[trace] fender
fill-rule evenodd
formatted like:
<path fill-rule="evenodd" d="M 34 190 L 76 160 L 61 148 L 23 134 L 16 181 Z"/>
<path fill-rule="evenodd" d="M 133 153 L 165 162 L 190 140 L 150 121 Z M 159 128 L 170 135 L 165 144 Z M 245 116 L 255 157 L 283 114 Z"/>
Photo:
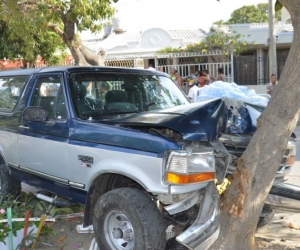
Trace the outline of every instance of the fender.
<path fill-rule="evenodd" d="M 169 192 L 168 188 L 169 184 L 165 183 L 162 178 L 164 175 L 163 162 L 163 158 L 146 157 L 146 158 L 139 155 L 138 157 L 131 155 L 130 158 L 135 158 L 136 164 L 132 164 L 134 163 L 128 159 L 126 163 L 123 159 L 116 159 L 112 160 L 110 159 L 101 161 L 96 164 L 93 168 L 96 172 L 91 176 L 89 186 L 90 188 L 98 177 L 103 174 L 116 174 L 124 176 L 136 182 L 143 187 L 146 191 L 156 193 L 163 193 L 167 194 Z M 155 168 L 151 166 L 161 166 L 161 168 L 155 167 Z"/>

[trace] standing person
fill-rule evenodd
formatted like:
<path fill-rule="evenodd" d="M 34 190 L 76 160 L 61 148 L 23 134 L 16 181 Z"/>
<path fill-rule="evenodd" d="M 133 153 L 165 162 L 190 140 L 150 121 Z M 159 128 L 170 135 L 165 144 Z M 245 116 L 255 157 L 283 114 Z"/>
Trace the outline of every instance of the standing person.
<path fill-rule="evenodd" d="M 200 85 L 200 87 L 202 87 L 209 84 L 209 79 L 206 77 L 204 75 L 202 71 L 200 71 L 197 77 L 198 79 L 198 81 Z"/>
<path fill-rule="evenodd" d="M 154 71 L 155 69 L 153 66 L 153 64 L 149 64 L 148 70 L 150 70 Z"/>
<path fill-rule="evenodd" d="M 219 67 L 218 69 L 218 73 L 217 80 L 221 81 L 225 81 L 224 70 L 223 68 Z"/>
<path fill-rule="evenodd" d="M 183 81 L 181 76 L 179 74 L 177 70 L 175 72 L 175 81 L 180 88 L 182 85 L 182 81 Z"/>
<path fill-rule="evenodd" d="M 159 68 L 158 66 L 158 71 L 163 72 L 164 72 L 163 69 L 164 68 L 160 66 Z"/>
<path fill-rule="evenodd" d="M 175 81 L 176 80 L 176 76 L 175 75 L 176 71 L 175 68 L 171 68 L 170 71 L 170 76 L 173 81 Z"/>
<path fill-rule="evenodd" d="M 199 91 L 200 88 L 198 87 L 199 83 L 197 80 L 195 81 L 189 81 L 189 88 L 190 88 L 189 90 L 188 97 L 191 102 L 194 103 L 198 100 L 197 99 Z"/>
<path fill-rule="evenodd" d="M 267 94 L 272 95 L 273 91 L 274 93 L 275 87 L 277 84 L 277 78 L 275 74 L 272 74 L 270 78 L 270 83 L 268 84 L 266 88 L 267 88 Z"/>
<path fill-rule="evenodd" d="M 214 81 L 215 81 L 215 77 L 212 75 L 208 73 L 210 72 L 206 69 L 203 69 L 202 72 L 203 74 L 209 81 L 208 85 Z"/>

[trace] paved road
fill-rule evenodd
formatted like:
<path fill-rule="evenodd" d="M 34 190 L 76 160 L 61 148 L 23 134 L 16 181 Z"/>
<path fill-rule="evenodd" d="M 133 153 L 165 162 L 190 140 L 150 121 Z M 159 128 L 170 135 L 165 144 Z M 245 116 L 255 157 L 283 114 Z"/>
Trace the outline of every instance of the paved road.
<path fill-rule="evenodd" d="M 300 213 L 277 211 L 277 212 L 271 222 L 258 230 L 256 236 L 268 239 L 279 241 L 284 239 L 291 244 L 295 245 L 300 247 Z M 296 126 L 295 133 L 298 139 L 296 139 L 296 144 L 297 152 L 296 161 L 292 168 L 290 173 L 287 178 L 287 182 L 296 185 L 300 185 L 300 126 Z M 291 222 L 295 227 L 299 229 L 292 229 L 288 226 Z M 300 201 L 299 206 L 300 208 Z"/>

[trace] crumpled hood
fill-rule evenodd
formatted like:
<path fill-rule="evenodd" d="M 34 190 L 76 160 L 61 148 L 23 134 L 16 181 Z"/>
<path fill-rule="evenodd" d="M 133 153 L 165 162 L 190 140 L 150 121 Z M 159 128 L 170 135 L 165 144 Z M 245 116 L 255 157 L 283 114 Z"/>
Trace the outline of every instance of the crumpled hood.
<path fill-rule="evenodd" d="M 171 129 L 180 133 L 185 140 L 196 141 L 211 141 L 217 139 L 219 133 L 226 129 L 227 116 L 228 112 L 228 107 L 223 99 L 214 99 L 208 101 L 186 105 L 178 106 L 166 109 L 155 111 L 149 111 L 135 114 L 128 116 L 118 117 L 109 121 L 104 121 L 105 123 L 114 124 L 120 124 L 121 126 L 144 127 L 163 127 Z"/>

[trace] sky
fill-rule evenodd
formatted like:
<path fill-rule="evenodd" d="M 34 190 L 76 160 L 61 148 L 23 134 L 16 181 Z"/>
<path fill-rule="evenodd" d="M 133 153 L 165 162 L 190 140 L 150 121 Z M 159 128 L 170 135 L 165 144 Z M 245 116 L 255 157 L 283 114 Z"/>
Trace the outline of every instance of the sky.
<path fill-rule="evenodd" d="M 220 20 L 228 20 L 232 12 L 237 9 L 246 5 L 256 5 L 259 3 L 268 3 L 268 0 L 219 0 L 221 1 L 213 0 L 119 0 L 114 6 L 117 10 L 116 17 L 119 17 L 125 30 L 130 31 L 143 31 L 149 28 L 154 28 L 158 27 L 168 29 L 197 29 L 201 28 L 207 32 L 214 22 Z"/>

